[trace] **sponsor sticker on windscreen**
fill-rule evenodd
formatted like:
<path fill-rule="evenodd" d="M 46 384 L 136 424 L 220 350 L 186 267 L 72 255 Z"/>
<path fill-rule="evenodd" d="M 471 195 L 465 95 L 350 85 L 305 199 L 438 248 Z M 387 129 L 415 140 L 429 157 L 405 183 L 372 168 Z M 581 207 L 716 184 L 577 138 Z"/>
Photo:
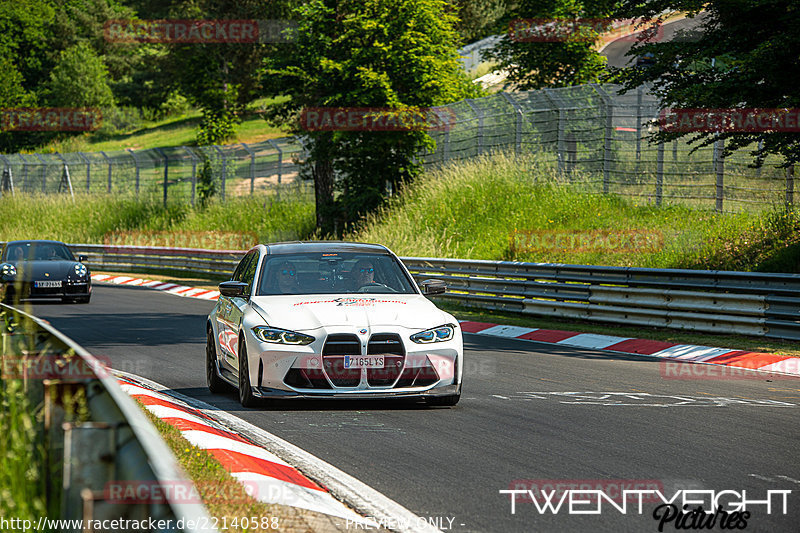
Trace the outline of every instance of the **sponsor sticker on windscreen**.
<path fill-rule="evenodd" d="M 345 356 L 344 361 L 344 366 L 346 369 L 353 368 L 384 368 L 384 356 Z"/>

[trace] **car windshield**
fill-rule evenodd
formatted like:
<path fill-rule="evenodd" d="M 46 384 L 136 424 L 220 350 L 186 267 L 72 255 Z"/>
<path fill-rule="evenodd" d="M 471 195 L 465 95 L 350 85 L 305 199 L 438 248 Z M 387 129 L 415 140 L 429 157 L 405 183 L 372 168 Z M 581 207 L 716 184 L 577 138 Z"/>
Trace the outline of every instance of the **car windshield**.
<path fill-rule="evenodd" d="M 402 268 L 396 259 L 389 255 L 341 252 L 339 253 L 314 253 L 270 255 L 265 256 L 258 282 L 258 295 L 284 295 L 373 293 L 386 294 L 393 293 L 416 294 L 413 282 Z"/>
<path fill-rule="evenodd" d="M 8 245 L 5 254 L 6 260 L 13 263 L 20 261 L 43 261 L 47 260 L 58 261 L 75 261 L 74 257 L 70 250 L 63 244 L 55 243 L 17 243 Z"/>

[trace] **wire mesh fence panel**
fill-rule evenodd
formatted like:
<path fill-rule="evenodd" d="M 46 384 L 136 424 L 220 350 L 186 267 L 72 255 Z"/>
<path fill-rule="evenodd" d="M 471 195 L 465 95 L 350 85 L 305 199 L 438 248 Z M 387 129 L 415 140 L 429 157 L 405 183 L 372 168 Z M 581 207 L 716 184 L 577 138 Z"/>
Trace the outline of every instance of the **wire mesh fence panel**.
<path fill-rule="evenodd" d="M 570 87 L 494 94 L 483 98 L 466 100 L 431 109 L 440 125 L 429 132 L 436 146 L 418 157 L 427 168 L 501 151 L 522 155 L 537 154 L 535 176 L 557 176 L 559 181 L 578 184 L 589 193 L 608 193 L 638 197 L 657 206 L 677 203 L 726 211 L 760 208 L 794 203 L 794 176 L 778 166 L 783 162 L 776 156 L 767 157 L 762 168 L 753 168 L 753 146 L 725 155 L 722 143 L 699 146 L 687 137 L 659 145 L 650 139 L 659 129 L 659 101 L 644 87 L 620 95 L 620 87 L 612 84 L 589 84 Z M 3 177 L 0 194 L 10 189 L 25 193 L 110 193 L 193 203 L 212 197 L 224 199 L 260 194 L 280 198 L 313 196 L 313 184 L 300 176 L 306 152 L 303 137 L 286 137 L 257 142 L 218 146 L 182 147 L 55 154 L 0 154 Z"/>

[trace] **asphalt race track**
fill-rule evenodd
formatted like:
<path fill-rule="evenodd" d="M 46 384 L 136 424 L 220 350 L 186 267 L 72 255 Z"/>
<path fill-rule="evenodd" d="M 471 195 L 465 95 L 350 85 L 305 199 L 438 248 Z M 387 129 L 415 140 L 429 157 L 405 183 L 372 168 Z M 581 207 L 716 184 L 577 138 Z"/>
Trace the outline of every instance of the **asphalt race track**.
<path fill-rule="evenodd" d="M 620 480 L 656 483 L 668 499 L 678 490 L 747 491 L 747 500 L 766 500 L 769 491 L 789 490 L 787 515 L 777 493 L 773 493 L 771 515 L 764 504 L 753 504 L 745 531 L 796 531 L 800 510 L 800 379 L 664 379 L 657 360 L 469 334 L 465 336 L 466 359 L 463 395 L 458 407 L 430 409 L 407 403 L 324 402 L 275 404 L 261 409 L 241 409 L 234 395 L 212 396 L 204 386 L 204 319 L 214 304 L 139 288 L 96 286 L 90 305 L 37 303 L 32 310 L 93 353 L 110 358 L 113 367 L 152 379 L 178 391 L 218 406 L 301 447 L 368 484 L 420 516 L 435 518 L 454 531 L 658 531 L 658 522 L 652 515 L 656 503 L 644 503 L 642 515 L 631 501 L 624 514 L 605 502 L 601 514 L 570 515 L 566 504 L 556 513 L 539 513 L 531 502 L 518 501 L 512 516 L 509 496 L 498 491 L 515 487 L 515 480 L 585 481 L 590 484 Z M 677 531 L 673 521 L 663 531 Z M 729 495 L 722 503 L 741 500 Z M 597 508 L 585 504 L 575 509 Z"/>

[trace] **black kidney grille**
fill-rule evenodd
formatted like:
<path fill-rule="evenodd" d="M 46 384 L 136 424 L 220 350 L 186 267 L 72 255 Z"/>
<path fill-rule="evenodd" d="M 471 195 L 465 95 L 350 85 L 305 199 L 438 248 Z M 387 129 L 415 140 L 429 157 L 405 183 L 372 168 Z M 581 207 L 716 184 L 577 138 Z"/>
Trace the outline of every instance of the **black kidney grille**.
<path fill-rule="evenodd" d="M 352 334 L 331 334 L 328 337 L 323 348 L 323 368 L 333 384 L 338 387 L 354 387 L 359 384 L 361 375 L 361 369 L 344 369 L 344 355 L 361 355 L 361 345 L 357 336 Z"/>

